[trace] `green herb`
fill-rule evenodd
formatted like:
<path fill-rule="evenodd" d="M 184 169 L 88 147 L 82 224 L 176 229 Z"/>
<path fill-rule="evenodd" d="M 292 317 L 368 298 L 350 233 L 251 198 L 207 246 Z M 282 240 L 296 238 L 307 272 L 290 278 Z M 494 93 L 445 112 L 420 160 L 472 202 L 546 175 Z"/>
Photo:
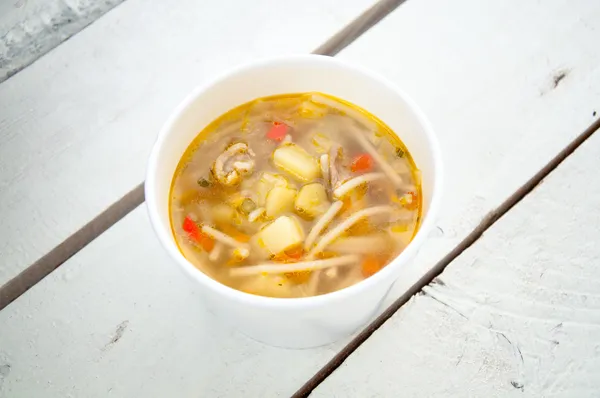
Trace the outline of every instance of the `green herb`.
<path fill-rule="evenodd" d="M 202 187 L 207 188 L 210 186 L 210 182 L 207 179 L 203 178 L 199 178 L 197 181 L 198 185 Z"/>
<path fill-rule="evenodd" d="M 247 198 L 246 199 L 245 198 L 240 206 L 240 212 L 241 210 L 244 214 L 248 214 L 251 212 L 256 209 L 257 206 L 256 205 L 251 199 Z"/>
<path fill-rule="evenodd" d="M 404 157 L 405 153 L 403 149 L 399 148 L 396 148 L 396 155 L 400 158 Z"/>

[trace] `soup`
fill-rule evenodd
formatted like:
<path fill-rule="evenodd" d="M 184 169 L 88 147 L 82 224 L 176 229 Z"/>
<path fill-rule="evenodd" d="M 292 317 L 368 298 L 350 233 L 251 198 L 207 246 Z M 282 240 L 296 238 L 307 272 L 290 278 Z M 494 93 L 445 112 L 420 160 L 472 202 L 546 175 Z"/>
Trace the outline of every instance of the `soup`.
<path fill-rule="evenodd" d="M 242 105 L 221 116 L 202 131 L 186 150 L 175 172 L 170 193 L 170 212 L 173 235 L 182 254 L 201 271 L 223 284 L 247 293 L 280 298 L 306 297 L 329 293 L 355 284 L 375 274 L 404 250 L 418 229 L 422 205 L 419 173 L 406 147 L 379 119 L 353 104 L 321 93 L 300 93 L 260 98 Z"/>

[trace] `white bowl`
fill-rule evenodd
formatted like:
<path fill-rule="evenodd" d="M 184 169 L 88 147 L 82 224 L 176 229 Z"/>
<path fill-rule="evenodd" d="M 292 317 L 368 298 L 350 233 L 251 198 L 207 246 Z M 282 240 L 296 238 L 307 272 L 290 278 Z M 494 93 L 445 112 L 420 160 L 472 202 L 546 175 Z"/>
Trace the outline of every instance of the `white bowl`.
<path fill-rule="evenodd" d="M 180 268 L 193 279 L 213 312 L 248 336 L 271 345 L 292 348 L 313 347 L 333 342 L 355 331 L 371 319 L 403 268 L 411 266 L 410 260 L 420 247 L 431 229 L 440 204 L 442 167 L 441 157 L 436 138 L 426 118 L 409 97 L 390 82 L 369 71 L 334 58 L 314 55 L 300 55 L 266 59 L 233 69 L 203 87 L 197 88 L 176 108 L 160 132 L 150 157 L 145 185 L 146 202 L 152 224 L 161 243 Z M 193 266 L 178 250 L 171 231 L 168 208 L 170 187 L 175 169 L 184 151 L 200 131 L 216 118 L 231 109 L 256 98 L 278 94 L 308 92 L 313 91 L 326 93 L 346 100 L 363 108 L 377 116 L 399 135 L 413 157 L 422 174 L 424 212 L 420 229 L 411 243 L 400 255 L 377 274 L 353 286 L 321 296 L 289 299 L 270 298 L 243 293 L 226 286 L 210 278 Z"/>

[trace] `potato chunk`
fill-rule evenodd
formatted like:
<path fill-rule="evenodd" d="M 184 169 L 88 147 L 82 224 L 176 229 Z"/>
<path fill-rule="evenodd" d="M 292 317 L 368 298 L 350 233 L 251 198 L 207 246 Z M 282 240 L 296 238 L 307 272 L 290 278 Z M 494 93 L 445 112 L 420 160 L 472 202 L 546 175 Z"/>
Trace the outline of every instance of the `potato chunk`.
<path fill-rule="evenodd" d="M 286 212 L 293 211 L 294 201 L 297 193 L 296 189 L 285 187 L 273 187 L 267 195 L 265 205 L 267 217 L 272 218 L 276 217 Z"/>
<path fill-rule="evenodd" d="M 298 220 L 293 217 L 285 216 L 281 216 L 261 230 L 259 234 L 258 240 L 260 245 L 264 247 L 271 255 L 274 255 L 302 244 L 304 237 L 304 232 Z"/>
<path fill-rule="evenodd" d="M 254 188 L 257 194 L 259 206 L 265 206 L 266 198 L 268 194 L 273 187 L 286 187 L 289 185 L 287 180 L 283 176 L 267 172 L 263 172 L 260 179 L 256 184 Z"/>
<path fill-rule="evenodd" d="M 302 215 L 311 218 L 321 215 L 327 210 L 330 205 L 325 188 L 319 183 L 313 183 L 304 186 L 300 190 L 297 197 L 296 196 L 295 207 L 297 212 Z"/>
<path fill-rule="evenodd" d="M 225 224 L 229 224 L 235 221 L 237 215 L 235 210 L 227 204 L 222 203 L 218 203 L 210 208 L 213 219 L 216 223 Z"/>
<path fill-rule="evenodd" d="M 293 144 L 287 144 L 276 149 L 273 156 L 273 160 L 276 167 L 290 174 L 301 181 L 308 182 L 312 181 L 320 176 L 320 168 L 318 162 L 300 146 Z"/>

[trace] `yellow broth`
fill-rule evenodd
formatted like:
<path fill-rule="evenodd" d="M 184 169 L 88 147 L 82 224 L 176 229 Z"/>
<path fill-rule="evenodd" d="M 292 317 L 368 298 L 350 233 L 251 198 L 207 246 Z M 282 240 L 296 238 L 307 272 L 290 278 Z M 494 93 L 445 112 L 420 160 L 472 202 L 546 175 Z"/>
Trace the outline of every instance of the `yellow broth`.
<path fill-rule="evenodd" d="M 299 93 L 259 98 L 228 111 L 201 131 L 183 154 L 173 178 L 169 203 L 172 230 L 178 246 L 184 256 L 201 271 L 225 285 L 251 294 L 284 298 L 305 297 L 329 293 L 355 284 L 379 271 L 404 250 L 417 231 L 421 217 L 422 199 L 419 173 L 406 147 L 383 122 L 363 109 L 340 99 L 320 93 Z"/>

